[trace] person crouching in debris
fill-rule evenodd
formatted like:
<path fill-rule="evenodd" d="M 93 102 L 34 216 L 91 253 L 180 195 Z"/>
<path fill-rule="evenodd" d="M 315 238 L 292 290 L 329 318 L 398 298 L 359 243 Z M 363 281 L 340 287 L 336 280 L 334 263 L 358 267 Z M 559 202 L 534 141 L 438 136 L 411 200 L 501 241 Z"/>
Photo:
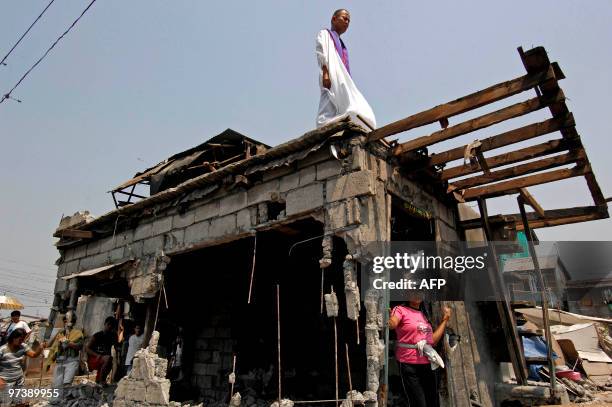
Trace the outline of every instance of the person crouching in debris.
<path fill-rule="evenodd" d="M 316 53 L 319 67 L 320 100 L 317 121 L 317 128 L 348 117 L 354 121 L 361 122 L 371 129 L 376 128 L 376 119 L 370 106 L 357 88 L 351 76 L 349 64 L 348 51 L 340 36 L 348 30 L 350 19 L 350 14 L 345 8 L 334 11 L 331 21 L 331 29 L 324 29 L 319 31 L 316 42 Z"/>
<path fill-rule="evenodd" d="M 8 397 L 8 388 L 21 388 L 25 383 L 25 377 L 22 365 L 25 356 L 32 358 L 38 357 L 43 350 L 43 346 L 35 342 L 37 345 L 35 350 L 24 343 L 27 336 L 26 330 L 20 328 L 16 328 L 8 335 L 6 343 L 0 347 L 0 393 L 0 405 L 8 405 L 19 401 L 13 397 L 8 400 L 2 399 Z"/>
<path fill-rule="evenodd" d="M 107 376 L 110 372 L 112 368 L 112 362 L 111 349 L 117 345 L 118 341 L 116 332 L 117 322 L 114 317 L 108 317 L 105 321 L 103 330 L 95 333 L 84 349 L 88 356 L 88 364 L 89 370 L 97 370 L 96 379 L 97 384 L 105 385 Z"/>
<path fill-rule="evenodd" d="M 404 392 L 410 407 L 439 407 L 439 397 L 437 389 L 437 377 L 434 370 L 439 366 L 444 367 L 443 361 L 433 348 L 442 338 L 451 314 L 450 308 L 444 306 L 442 320 L 439 326 L 434 331 L 430 322 L 424 311 L 422 296 L 418 293 L 411 293 L 408 300 L 407 304 L 394 307 L 389 318 L 389 328 L 395 330 L 397 338 L 395 350 L 395 355 L 400 367 L 400 374 Z"/>
<path fill-rule="evenodd" d="M 74 378 L 78 371 L 80 363 L 79 355 L 83 345 L 84 339 L 84 335 L 82 331 L 73 327 L 77 317 L 70 313 L 63 317 L 64 328 L 56 334 L 52 340 L 47 344 L 45 342 L 44 346 L 50 348 L 50 352 L 47 361 L 47 366 L 54 361 L 56 364 L 53 377 L 53 388 L 58 389 L 72 384 Z"/>

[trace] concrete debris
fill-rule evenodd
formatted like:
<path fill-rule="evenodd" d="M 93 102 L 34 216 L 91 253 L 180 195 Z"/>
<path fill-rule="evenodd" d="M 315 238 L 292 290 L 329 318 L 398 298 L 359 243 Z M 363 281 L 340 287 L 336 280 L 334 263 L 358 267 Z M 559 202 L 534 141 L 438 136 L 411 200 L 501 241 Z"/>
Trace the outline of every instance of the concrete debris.
<path fill-rule="evenodd" d="M 365 403 L 365 398 L 362 393 L 359 392 L 355 390 L 351 391 L 349 391 L 346 396 L 346 399 L 342 402 L 341 407 L 351 407 L 355 405 L 364 405 Z"/>
<path fill-rule="evenodd" d="M 231 398 L 229 405 L 231 407 L 240 407 L 241 403 L 241 394 L 238 392 L 236 392 Z"/>
<path fill-rule="evenodd" d="M 364 391 L 363 394 L 365 401 L 365 406 L 368 407 L 378 407 L 378 400 L 377 393 L 373 391 Z"/>
<path fill-rule="evenodd" d="M 322 241 L 322 247 L 323 255 L 321 259 L 319 260 L 320 268 L 326 268 L 330 266 L 332 262 L 332 257 L 333 243 L 332 236 L 325 236 Z"/>
<path fill-rule="evenodd" d="M 360 297 L 359 288 L 357 284 L 357 273 L 355 267 L 355 263 L 353 260 L 353 256 L 349 254 L 345 257 L 345 261 L 343 263 L 344 285 L 346 299 L 347 315 L 349 319 L 354 320 L 358 319 L 361 306 L 360 303 Z"/>
<path fill-rule="evenodd" d="M 376 291 L 370 290 L 367 294 L 364 302 L 366 310 L 366 324 L 365 328 L 366 344 L 367 368 L 367 390 L 375 392 L 379 389 L 379 381 L 380 371 L 384 365 L 384 356 L 385 346 L 383 341 L 380 337 L 380 332 L 382 329 L 382 310 L 379 306 L 380 296 Z"/>
<path fill-rule="evenodd" d="M 115 394 L 114 407 L 148 406 L 153 407 L 170 406 L 169 394 L 170 388 L 170 382 L 166 377 L 168 363 L 166 359 L 160 357 L 156 354 L 159 337 L 159 333 L 154 331 L 147 348 L 137 351 L 133 360 L 133 367 L 128 376 L 124 377 L 119 382 Z"/>
<path fill-rule="evenodd" d="M 62 218 L 57 229 L 59 231 L 65 229 L 73 228 L 90 222 L 95 219 L 90 213 L 89 211 L 79 211 L 70 216 L 66 216 Z"/>
<path fill-rule="evenodd" d="M 339 306 L 338 299 L 335 293 L 333 291 L 329 294 L 325 294 L 324 296 L 325 300 L 326 312 L 328 317 L 338 317 L 339 313 Z"/>
<path fill-rule="evenodd" d="M 104 388 L 89 380 L 84 380 L 79 384 L 74 385 L 63 388 L 60 397 L 45 401 L 43 401 L 33 404 L 33 407 L 61 406 L 64 407 L 108 407 L 109 403 L 112 405 L 113 399 L 112 387 Z"/>
<path fill-rule="evenodd" d="M 282 399 L 280 403 L 280 407 L 292 407 L 294 406 L 294 402 L 292 400 L 288 399 Z M 279 405 L 278 401 L 276 401 L 272 403 L 270 407 L 279 407 Z"/>

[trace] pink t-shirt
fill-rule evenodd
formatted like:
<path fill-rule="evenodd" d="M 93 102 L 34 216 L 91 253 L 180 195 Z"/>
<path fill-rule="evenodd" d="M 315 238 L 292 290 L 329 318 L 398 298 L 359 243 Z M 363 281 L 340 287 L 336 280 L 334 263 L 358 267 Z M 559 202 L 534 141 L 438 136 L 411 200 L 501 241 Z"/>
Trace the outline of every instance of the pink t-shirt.
<path fill-rule="evenodd" d="M 392 311 L 392 316 L 396 316 L 400 321 L 395 330 L 398 342 L 410 344 L 415 344 L 425 338 L 428 344 L 433 345 L 432 331 L 432 327 L 421 311 L 405 306 L 396 306 Z M 395 346 L 395 355 L 397 360 L 403 363 L 416 364 L 426 364 L 430 363 L 426 356 L 419 356 L 417 349 L 411 349 Z"/>

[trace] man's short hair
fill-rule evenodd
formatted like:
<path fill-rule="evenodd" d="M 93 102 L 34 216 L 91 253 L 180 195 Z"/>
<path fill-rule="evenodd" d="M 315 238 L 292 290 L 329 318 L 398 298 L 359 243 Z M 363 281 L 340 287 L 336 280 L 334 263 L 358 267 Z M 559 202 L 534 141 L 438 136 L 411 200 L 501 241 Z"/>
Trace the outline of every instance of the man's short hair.
<path fill-rule="evenodd" d="M 346 9 L 341 8 L 343 9 L 338 9 L 333 13 L 332 17 L 336 17 L 339 13 L 343 11 L 350 15 L 350 12 Z"/>
<path fill-rule="evenodd" d="M 104 323 L 105 325 L 108 324 L 113 328 L 116 328 L 117 322 L 115 318 L 111 316 L 110 316 L 106 318 Z"/>
<path fill-rule="evenodd" d="M 16 310 L 14 311 L 12 311 L 10 315 L 11 317 L 18 316 L 18 317 L 22 315 L 21 314 L 20 311 Z"/>
<path fill-rule="evenodd" d="M 7 339 L 7 342 L 11 342 L 12 341 L 16 338 L 25 338 L 27 334 L 25 330 L 22 328 L 16 328 L 10 333 Z"/>

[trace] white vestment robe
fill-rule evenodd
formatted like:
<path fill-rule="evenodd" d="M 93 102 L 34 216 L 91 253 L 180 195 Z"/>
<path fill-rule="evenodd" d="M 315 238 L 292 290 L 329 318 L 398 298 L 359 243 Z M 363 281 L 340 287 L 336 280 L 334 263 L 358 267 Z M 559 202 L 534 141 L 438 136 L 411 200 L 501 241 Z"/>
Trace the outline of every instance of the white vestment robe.
<path fill-rule="evenodd" d="M 318 127 L 349 117 L 353 122 L 358 123 L 366 122 L 366 127 L 376 128 L 376 121 L 375 116 L 370 106 L 357 88 L 335 48 L 334 42 L 329 32 L 324 29 L 318 33 L 316 44 L 316 53 L 319 66 L 319 81 L 321 94 L 317 122 Z M 331 83 L 331 89 L 326 89 L 322 83 L 322 66 L 327 66 Z"/>

